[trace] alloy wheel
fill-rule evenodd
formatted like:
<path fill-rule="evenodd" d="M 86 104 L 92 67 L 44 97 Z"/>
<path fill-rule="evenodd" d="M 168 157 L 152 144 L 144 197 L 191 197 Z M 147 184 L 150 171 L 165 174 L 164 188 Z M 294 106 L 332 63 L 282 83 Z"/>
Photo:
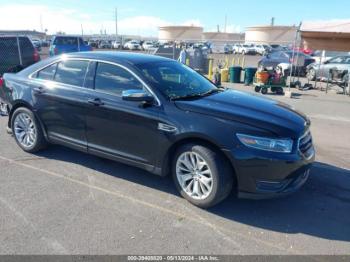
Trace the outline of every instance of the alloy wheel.
<path fill-rule="evenodd" d="M 201 200 L 205 199 L 209 196 L 212 191 L 213 187 L 213 178 L 212 173 L 208 164 L 198 153 L 194 152 L 184 152 L 178 157 L 176 164 L 176 176 L 179 183 L 182 189 L 186 194 L 192 198 L 197 200 Z"/>
<path fill-rule="evenodd" d="M 35 143 L 37 134 L 36 128 L 33 119 L 26 113 L 20 113 L 15 117 L 14 122 L 14 132 L 17 140 L 23 147 L 28 148 L 32 147 Z"/>

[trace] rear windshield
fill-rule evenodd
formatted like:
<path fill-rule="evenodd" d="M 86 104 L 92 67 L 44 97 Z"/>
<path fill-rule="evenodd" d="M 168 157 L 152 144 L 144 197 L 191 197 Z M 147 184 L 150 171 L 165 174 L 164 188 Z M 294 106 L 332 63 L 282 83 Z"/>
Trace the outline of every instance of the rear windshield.
<path fill-rule="evenodd" d="M 76 37 L 56 37 L 53 44 L 56 45 L 78 45 L 78 38 Z"/>

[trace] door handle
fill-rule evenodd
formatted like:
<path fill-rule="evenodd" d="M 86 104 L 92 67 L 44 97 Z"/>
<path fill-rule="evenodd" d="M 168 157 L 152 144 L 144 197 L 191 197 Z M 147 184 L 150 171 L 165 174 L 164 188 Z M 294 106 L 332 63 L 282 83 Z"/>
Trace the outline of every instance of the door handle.
<path fill-rule="evenodd" d="M 88 99 L 88 103 L 89 103 L 95 106 L 100 106 L 105 104 L 100 100 L 102 99 L 96 98 L 92 99 Z"/>
<path fill-rule="evenodd" d="M 33 90 L 35 93 L 41 94 L 45 92 L 45 91 L 43 87 L 39 86 L 40 87 L 34 87 Z"/>

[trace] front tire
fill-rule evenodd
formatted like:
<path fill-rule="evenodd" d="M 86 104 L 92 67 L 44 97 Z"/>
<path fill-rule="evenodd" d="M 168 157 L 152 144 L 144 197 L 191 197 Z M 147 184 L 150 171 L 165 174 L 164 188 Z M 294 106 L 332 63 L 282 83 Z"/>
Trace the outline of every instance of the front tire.
<path fill-rule="evenodd" d="M 307 73 L 307 79 L 310 81 L 314 81 L 316 78 L 316 72 L 314 68 L 310 68 Z"/>
<path fill-rule="evenodd" d="M 174 157 L 172 168 L 173 179 L 178 190 L 183 197 L 193 204 L 201 208 L 208 208 L 215 205 L 226 198 L 232 190 L 233 184 L 233 173 L 231 168 L 227 161 L 221 153 L 208 147 L 195 144 L 188 144 L 179 148 Z"/>
<path fill-rule="evenodd" d="M 47 146 L 47 142 L 45 138 L 41 127 L 38 121 L 32 111 L 23 107 L 19 107 L 21 108 L 16 109 L 12 116 L 11 121 L 12 133 L 14 137 L 17 144 L 26 152 L 30 153 L 34 153 L 39 151 L 43 149 Z"/>

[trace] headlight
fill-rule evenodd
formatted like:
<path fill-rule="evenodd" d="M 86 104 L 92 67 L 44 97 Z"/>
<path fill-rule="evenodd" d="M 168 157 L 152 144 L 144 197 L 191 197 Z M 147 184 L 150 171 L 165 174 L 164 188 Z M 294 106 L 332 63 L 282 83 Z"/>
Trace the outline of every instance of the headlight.
<path fill-rule="evenodd" d="M 261 150 L 270 151 L 274 152 L 289 153 L 292 151 L 293 145 L 293 140 L 291 139 L 276 139 L 246 135 L 242 134 L 237 134 L 238 139 L 242 142 L 245 146 Z"/>

